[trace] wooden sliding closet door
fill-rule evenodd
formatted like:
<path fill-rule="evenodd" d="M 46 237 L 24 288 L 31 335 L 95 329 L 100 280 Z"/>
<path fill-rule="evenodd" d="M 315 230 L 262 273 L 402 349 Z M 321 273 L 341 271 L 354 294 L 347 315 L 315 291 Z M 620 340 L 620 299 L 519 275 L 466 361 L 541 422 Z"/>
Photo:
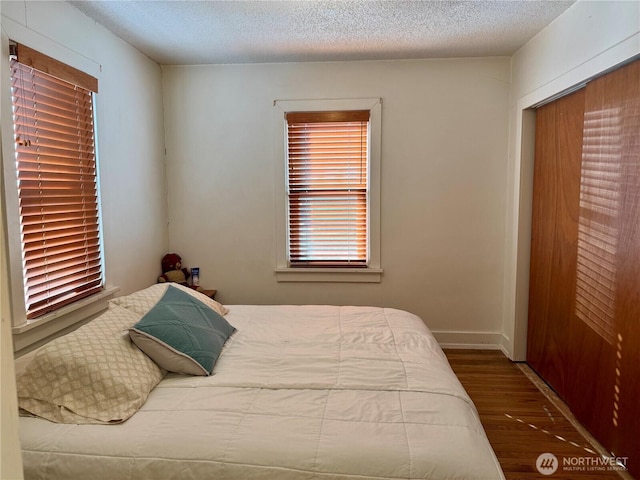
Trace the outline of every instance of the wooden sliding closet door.
<path fill-rule="evenodd" d="M 604 269 L 613 269 L 611 283 L 601 282 L 597 288 L 610 298 L 611 317 L 603 316 L 606 321 L 600 334 L 602 358 L 592 360 L 591 365 L 600 369 L 600 376 L 590 380 L 600 383 L 607 392 L 602 392 L 602 410 L 590 414 L 586 427 L 596 432 L 603 431 L 609 433 L 609 438 L 603 437 L 603 444 L 618 456 L 629 456 L 628 469 L 636 478 L 640 478 L 640 357 L 640 60 L 587 84 L 585 120 L 592 118 L 592 123 L 586 124 L 593 133 L 593 142 L 600 147 L 595 152 L 603 174 L 598 177 L 598 187 L 608 200 L 608 211 L 597 217 L 603 231 L 598 233 L 604 252 L 601 263 Z M 582 395 L 580 409 L 585 412 L 594 406 Z M 584 346 L 578 360 L 583 360 L 587 353 Z M 571 394 L 578 399 L 578 383 Z M 583 162 L 590 157 L 585 152 Z"/>
<path fill-rule="evenodd" d="M 530 288 L 527 362 L 542 377 L 562 396 L 566 390 L 567 377 L 570 373 L 567 340 L 571 336 L 576 278 L 578 220 L 583 133 L 584 90 L 580 90 L 538 109 L 536 113 L 536 133 L 534 174 Z"/>
<path fill-rule="evenodd" d="M 619 457 L 628 457 L 627 466 L 632 475 L 640 478 L 640 341 L 640 60 L 592 81 L 581 91 L 542 107 L 537 112 L 536 151 L 535 159 L 528 341 L 528 362 L 563 398 L 577 418 L 609 452 Z"/>

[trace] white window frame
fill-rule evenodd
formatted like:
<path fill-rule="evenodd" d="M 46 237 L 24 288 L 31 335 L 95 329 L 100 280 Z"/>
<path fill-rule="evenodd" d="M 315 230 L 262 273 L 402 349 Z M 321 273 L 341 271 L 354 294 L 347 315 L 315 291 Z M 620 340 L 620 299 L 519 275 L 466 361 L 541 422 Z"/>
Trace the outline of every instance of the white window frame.
<path fill-rule="evenodd" d="M 98 208 L 103 274 L 103 287 L 102 291 L 32 320 L 27 320 L 24 293 L 24 282 L 22 266 L 22 250 L 20 234 L 20 222 L 16 176 L 15 156 L 11 93 L 9 88 L 3 88 L 0 93 L 2 133 L 2 140 L 0 144 L 3 170 L 4 191 L 1 204 L 4 210 L 6 243 L 4 247 L 2 263 L 7 262 L 0 274 L 8 285 L 3 286 L 2 293 L 8 297 L 3 299 L 2 316 L 11 319 L 14 351 L 20 354 L 38 346 L 53 336 L 63 333 L 90 319 L 107 308 L 107 301 L 120 291 L 118 286 L 106 286 L 107 273 L 106 268 L 101 202 L 98 149 L 98 128 L 95 110 L 96 104 L 94 95 L 94 131 L 96 154 Z M 0 63 L 1 85 L 5 86 L 9 84 L 10 73 L 9 58 L 9 37 L 20 43 L 31 45 L 39 51 L 73 67 L 97 77 L 95 72 L 99 70 L 99 65 L 71 53 L 63 48 L 51 47 L 49 41 L 19 26 L 7 25 L 8 35 L 3 31 Z"/>
<path fill-rule="evenodd" d="M 276 279 L 280 282 L 333 282 L 380 283 L 383 272 L 381 265 L 380 220 L 380 178 L 381 156 L 381 122 L 382 100 L 378 98 L 363 98 L 359 99 L 303 100 L 274 100 L 275 149 L 276 233 Z M 369 265 L 365 268 L 339 267 L 317 268 L 293 268 L 288 265 L 287 252 L 288 239 L 287 224 L 288 210 L 286 176 L 286 153 L 287 139 L 286 114 L 290 112 L 303 111 L 341 111 L 344 110 L 370 110 L 370 136 L 368 220 L 369 256 Z"/>

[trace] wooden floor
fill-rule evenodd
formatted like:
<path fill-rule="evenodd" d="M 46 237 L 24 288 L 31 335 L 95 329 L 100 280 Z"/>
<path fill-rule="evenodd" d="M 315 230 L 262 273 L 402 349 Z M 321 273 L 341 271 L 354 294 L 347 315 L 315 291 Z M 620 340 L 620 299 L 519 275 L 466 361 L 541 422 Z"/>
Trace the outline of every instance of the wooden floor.
<path fill-rule="evenodd" d="M 512 363 L 500 351 L 446 350 L 446 354 L 453 369 L 475 404 L 488 437 L 502 467 L 507 480 L 514 479 L 522 480 L 548 478 L 553 480 L 608 479 L 632 478 L 625 472 L 621 475 L 614 471 L 607 471 L 605 467 L 586 467 L 587 458 L 598 458 L 596 450 L 535 385 L 517 364 Z M 556 472 L 547 476 L 540 475 L 536 467 L 536 461 L 542 453 L 551 453 L 557 457 L 559 466 Z M 564 461 L 576 463 L 573 467 L 563 465 Z M 583 467 L 577 464 L 584 461 Z"/>

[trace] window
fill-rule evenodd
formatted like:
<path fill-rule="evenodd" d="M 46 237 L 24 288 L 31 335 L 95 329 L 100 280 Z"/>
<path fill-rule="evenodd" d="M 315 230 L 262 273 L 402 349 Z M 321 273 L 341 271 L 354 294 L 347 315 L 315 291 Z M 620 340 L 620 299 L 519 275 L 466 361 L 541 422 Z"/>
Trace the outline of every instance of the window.
<path fill-rule="evenodd" d="M 380 125 L 381 99 L 355 99 L 351 100 L 281 100 L 275 102 L 278 135 L 276 153 L 278 159 L 276 192 L 278 197 L 276 274 L 278 281 L 380 282 L 381 272 L 380 263 L 379 218 Z"/>
<path fill-rule="evenodd" d="M 368 140 L 369 110 L 359 111 L 312 112 L 290 112 L 286 114 L 287 126 L 288 243 L 289 264 L 296 267 L 315 266 L 342 267 L 366 267 L 368 263 Z"/>
<path fill-rule="evenodd" d="M 26 315 L 28 319 L 36 318 L 102 290 L 103 283 L 93 113 L 93 93 L 98 91 L 96 79 L 22 45 L 18 45 L 11 61 L 11 88 L 15 142 L 17 185 Z"/>

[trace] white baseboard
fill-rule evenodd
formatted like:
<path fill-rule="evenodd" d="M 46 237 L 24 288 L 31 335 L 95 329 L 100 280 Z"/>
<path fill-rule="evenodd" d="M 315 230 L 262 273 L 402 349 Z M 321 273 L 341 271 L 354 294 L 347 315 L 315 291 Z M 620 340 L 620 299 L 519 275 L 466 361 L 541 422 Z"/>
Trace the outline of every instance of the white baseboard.
<path fill-rule="evenodd" d="M 443 349 L 465 349 L 488 350 L 501 350 L 508 358 L 508 340 L 501 332 L 479 332 L 457 331 L 432 331 L 437 341 Z"/>

